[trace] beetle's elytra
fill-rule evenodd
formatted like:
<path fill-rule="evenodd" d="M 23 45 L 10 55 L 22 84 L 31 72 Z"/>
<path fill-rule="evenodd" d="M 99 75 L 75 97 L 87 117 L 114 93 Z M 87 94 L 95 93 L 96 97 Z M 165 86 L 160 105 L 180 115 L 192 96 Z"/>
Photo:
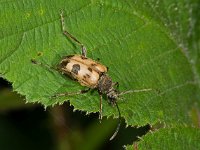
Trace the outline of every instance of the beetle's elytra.
<path fill-rule="evenodd" d="M 105 94 L 108 100 L 108 101 L 112 106 L 116 106 L 119 114 L 119 122 L 115 132 L 114 133 L 110 139 L 111 140 L 116 136 L 119 130 L 121 122 L 121 117 L 120 110 L 117 104 L 117 99 L 122 95 L 130 93 L 139 92 L 144 92 L 149 91 L 152 89 L 132 90 L 122 92 L 118 91 L 115 86 L 119 86 L 118 82 L 113 82 L 111 78 L 111 77 L 108 76 L 107 72 L 108 70 L 106 66 L 90 58 L 86 58 L 86 53 L 87 51 L 85 47 L 80 41 L 67 31 L 65 30 L 63 12 L 61 12 L 61 22 L 63 34 L 67 37 L 73 40 L 78 44 L 81 46 L 82 54 L 80 55 L 74 54 L 76 55 L 69 55 L 63 58 L 58 65 L 57 69 L 55 70 L 60 72 L 64 75 L 66 75 L 77 81 L 83 86 L 88 87 L 88 89 L 86 90 L 82 90 L 77 92 L 69 93 L 62 93 L 54 95 L 53 97 L 72 95 L 78 94 L 82 94 L 87 92 L 91 89 L 96 89 L 98 92 L 100 96 L 100 107 L 99 118 L 101 121 L 102 117 L 102 95 Z M 52 67 L 46 65 L 38 62 L 36 60 L 32 59 L 32 63 L 37 64 L 48 67 L 48 68 L 52 69 Z"/>
<path fill-rule="evenodd" d="M 102 74 L 107 72 L 107 67 L 91 59 L 81 55 L 69 55 L 71 56 L 66 56 L 60 63 L 58 67 L 61 72 L 68 75 L 72 78 L 77 80 L 82 86 L 86 86 L 90 88 L 95 88 L 97 87 L 100 76 Z"/>

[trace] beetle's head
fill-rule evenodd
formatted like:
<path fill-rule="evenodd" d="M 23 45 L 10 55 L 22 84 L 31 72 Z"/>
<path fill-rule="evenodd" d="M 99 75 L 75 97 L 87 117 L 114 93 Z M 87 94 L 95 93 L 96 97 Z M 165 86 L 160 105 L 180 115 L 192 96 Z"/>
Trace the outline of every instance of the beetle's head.
<path fill-rule="evenodd" d="M 107 93 L 107 97 L 109 101 L 112 105 L 116 105 L 115 104 L 119 96 L 119 91 L 113 88 Z"/>

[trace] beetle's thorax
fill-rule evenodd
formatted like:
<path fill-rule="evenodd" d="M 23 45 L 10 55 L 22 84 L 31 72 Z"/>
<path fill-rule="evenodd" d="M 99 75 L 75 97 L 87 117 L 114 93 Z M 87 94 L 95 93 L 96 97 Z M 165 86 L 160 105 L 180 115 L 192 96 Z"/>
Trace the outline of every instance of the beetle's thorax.
<path fill-rule="evenodd" d="M 106 94 L 107 94 L 112 87 L 112 80 L 109 76 L 105 74 L 101 74 L 101 75 L 98 82 L 98 87 L 97 87 L 99 91 L 100 92 Z"/>
<path fill-rule="evenodd" d="M 108 98 L 111 103 L 114 104 L 117 99 L 119 95 L 119 92 L 113 87 L 113 83 L 111 78 L 107 75 L 105 73 L 101 75 L 99 81 L 98 80 L 98 85 L 97 87 L 99 92 L 107 95 Z"/>

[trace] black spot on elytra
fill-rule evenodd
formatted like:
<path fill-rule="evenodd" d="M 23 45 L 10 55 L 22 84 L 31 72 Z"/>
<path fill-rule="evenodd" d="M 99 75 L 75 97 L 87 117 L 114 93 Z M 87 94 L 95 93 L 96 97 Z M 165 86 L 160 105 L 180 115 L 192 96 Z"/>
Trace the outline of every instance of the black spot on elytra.
<path fill-rule="evenodd" d="M 88 69 L 91 73 L 92 71 L 92 70 L 89 66 Z"/>
<path fill-rule="evenodd" d="M 89 78 L 90 78 L 90 75 L 88 74 L 84 75 L 83 76 L 84 79 Z"/>
<path fill-rule="evenodd" d="M 68 59 L 64 59 L 60 64 L 60 68 L 66 68 L 67 65 L 70 61 Z"/>
<path fill-rule="evenodd" d="M 92 63 L 91 66 L 96 66 L 96 64 L 94 63 Z"/>
<path fill-rule="evenodd" d="M 90 78 L 90 75 L 88 74 L 85 75 L 87 76 L 85 77 Z"/>
<path fill-rule="evenodd" d="M 74 64 L 72 67 L 72 68 L 71 72 L 77 75 L 79 70 L 80 70 L 80 65 L 78 64 Z"/>

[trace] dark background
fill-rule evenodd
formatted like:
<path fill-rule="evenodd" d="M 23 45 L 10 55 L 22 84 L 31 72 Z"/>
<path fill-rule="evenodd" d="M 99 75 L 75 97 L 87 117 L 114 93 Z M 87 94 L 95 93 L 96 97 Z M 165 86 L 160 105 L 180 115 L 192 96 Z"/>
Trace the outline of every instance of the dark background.
<path fill-rule="evenodd" d="M 144 135 L 148 131 L 150 127 L 147 125 L 143 127 L 137 128 L 130 127 L 126 128 L 124 119 L 118 134 L 114 140 L 109 141 L 110 136 L 113 134 L 117 125 L 117 119 L 106 119 L 104 116 L 102 123 L 99 123 L 98 117 L 97 113 L 86 115 L 85 112 L 73 111 L 73 106 L 70 106 L 69 102 L 67 102 L 61 106 L 57 106 L 50 108 L 44 109 L 44 107 L 39 104 L 25 104 L 25 97 L 21 96 L 15 92 L 12 91 L 12 87 L 10 83 L 0 77 L 0 149 L 3 150 L 49 150 L 79 150 L 77 149 L 86 150 L 90 150 L 113 149 L 117 150 L 119 149 L 123 149 L 125 145 L 129 144 L 133 144 L 133 141 L 137 141 L 139 139 L 136 137 Z"/>

